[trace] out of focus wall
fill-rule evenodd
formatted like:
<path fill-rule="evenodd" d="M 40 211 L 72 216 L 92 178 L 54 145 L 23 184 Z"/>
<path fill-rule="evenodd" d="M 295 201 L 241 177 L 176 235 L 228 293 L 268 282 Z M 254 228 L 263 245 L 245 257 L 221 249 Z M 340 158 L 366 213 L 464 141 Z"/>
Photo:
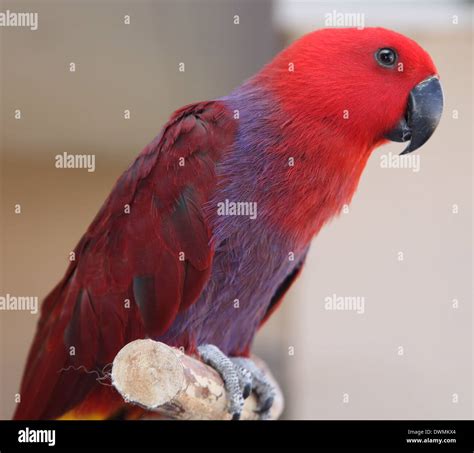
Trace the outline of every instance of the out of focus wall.
<path fill-rule="evenodd" d="M 67 256 L 91 221 L 118 176 L 147 142 L 156 134 L 171 112 L 182 105 L 223 95 L 261 67 L 283 45 L 308 30 L 324 26 L 324 14 L 335 9 L 365 12 L 368 24 L 386 26 L 410 35 L 430 52 L 439 69 L 446 96 L 445 116 L 432 139 L 420 152 L 420 170 L 381 168 L 381 156 L 401 151 L 401 145 L 388 145 L 373 154 L 349 211 L 330 224 L 314 242 L 305 270 L 282 307 L 258 334 L 255 351 L 267 360 L 283 387 L 287 403 L 286 418 L 346 419 L 413 418 L 472 418 L 472 93 L 472 27 L 464 4 L 453 2 L 439 4 L 419 2 L 414 10 L 404 2 L 390 2 L 392 8 L 384 13 L 382 2 L 347 3 L 278 1 L 275 9 L 269 1 L 166 0 L 146 1 L 42 1 L 2 2 L 0 9 L 39 11 L 39 31 L 0 28 L 1 130 L 0 294 L 37 295 L 43 298 L 61 277 L 67 265 Z M 37 316 L 24 313 L 0 312 L 0 418 L 10 417 Z M 96 171 L 54 169 L 54 156 L 63 152 L 96 154 Z M 331 295 L 364 297 L 364 313 L 325 310 L 325 298 Z M 460 22 L 458 27 L 448 22 L 459 10 Z M 16 108 L 22 111 L 21 121 L 13 118 Z M 124 14 L 131 16 L 131 25 L 123 25 Z M 123 119 L 123 110 L 130 109 L 131 119 Z M 185 73 L 178 72 L 178 63 L 185 62 Z M 233 25 L 234 14 L 240 15 L 240 25 Z M 69 63 L 76 63 L 76 73 L 69 72 Z M 21 215 L 14 213 L 15 204 L 21 204 Z"/>

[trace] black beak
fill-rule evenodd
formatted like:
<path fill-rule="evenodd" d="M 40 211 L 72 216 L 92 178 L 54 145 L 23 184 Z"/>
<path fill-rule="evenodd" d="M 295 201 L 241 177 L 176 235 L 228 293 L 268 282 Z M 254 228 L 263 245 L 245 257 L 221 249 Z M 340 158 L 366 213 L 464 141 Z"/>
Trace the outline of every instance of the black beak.
<path fill-rule="evenodd" d="M 429 139 L 435 130 L 440 120 L 443 108 L 443 93 L 441 85 L 437 76 L 431 76 L 418 84 L 410 92 L 407 110 L 404 117 L 402 117 L 394 129 L 384 136 L 391 141 L 404 142 L 410 140 L 409 144 L 400 155 L 410 153 L 419 148 Z"/>

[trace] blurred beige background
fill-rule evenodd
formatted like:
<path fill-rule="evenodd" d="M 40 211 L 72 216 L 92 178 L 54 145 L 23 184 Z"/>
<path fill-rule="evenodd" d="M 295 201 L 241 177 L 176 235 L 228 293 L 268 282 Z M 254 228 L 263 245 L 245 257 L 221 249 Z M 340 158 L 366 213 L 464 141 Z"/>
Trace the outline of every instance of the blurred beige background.
<path fill-rule="evenodd" d="M 400 152 L 402 145 L 389 145 L 374 152 L 349 211 L 331 223 L 315 240 L 303 275 L 288 295 L 283 306 L 259 334 L 254 350 L 270 364 L 286 395 L 286 419 L 472 419 L 472 63 L 472 4 L 465 2 L 324 2 L 219 0 L 91 1 L 0 1 L 0 10 L 39 12 L 39 29 L 0 28 L 0 174 L 0 294 L 45 296 L 58 281 L 67 267 L 67 256 L 89 224 L 120 173 L 158 132 L 172 111 L 186 103 L 223 96 L 266 63 L 283 46 L 307 31 L 324 26 L 324 15 L 334 10 L 365 13 L 365 26 L 385 26 L 409 35 L 429 51 L 438 67 L 446 95 L 445 115 L 435 135 L 420 152 L 420 171 L 381 168 L 381 155 Z M 23 367 L 38 316 L 27 313 L 0 312 L 0 418 L 10 418 Z M 96 154 L 96 171 L 55 169 L 55 155 L 65 153 Z M 365 297 L 365 313 L 324 310 L 325 298 L 332 295 Z M 178 63 L 186 62 L 186 73 L 178 72 Z M 123 25 L 124 14 L 131 16 L 131 25 Z M 132 112 L 129 120 L 122 119 L 125 108 Z M 16 108 L 22 111 L 21 121 L 14 118 Z M 15 215 L 14 204 L 20 204 L 23 212 Z M 69 63 L 76 63 L 76 73 L 69 72 Z M 233 25 L 234 15 L 240 15 L 240 25 Z"/>

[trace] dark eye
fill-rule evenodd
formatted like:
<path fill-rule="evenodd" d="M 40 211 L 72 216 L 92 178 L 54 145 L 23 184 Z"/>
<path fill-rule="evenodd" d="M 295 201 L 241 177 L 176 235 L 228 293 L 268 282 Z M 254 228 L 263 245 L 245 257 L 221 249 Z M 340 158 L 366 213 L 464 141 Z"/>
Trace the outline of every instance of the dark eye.
<path fill-rule="evenodd" d="M 396 64 L 397 60 L 397 55 L 396 51 L 390 48 L 381 48 L 376 52 L 375 57 L 377 61 L 381 66 L 388 67 L 392 67 Z"/>

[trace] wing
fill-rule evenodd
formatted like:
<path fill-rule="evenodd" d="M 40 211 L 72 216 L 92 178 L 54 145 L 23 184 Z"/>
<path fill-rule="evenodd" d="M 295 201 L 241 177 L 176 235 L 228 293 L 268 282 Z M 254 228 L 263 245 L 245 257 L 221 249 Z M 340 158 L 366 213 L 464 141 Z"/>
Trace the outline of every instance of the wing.
<path fill-rule="evenodd" d="M 234 120 L 223 104 L 217 101 L 188 106 L 176 112 L 156 139 L 147 146 L 117 182 L 115 187 L 74 251 L 73 259 L 63 279 L 44 301 L 36 335 L 27 360 L 21 388 L 21 402 L 15 415 L 17 419 L 56 418 L 82 402 L 103 376 L 104 366 L 110 363 L 123 345 L 134 339 L 146 336 L 154 337 L 166 332 L 177 314 L 196 301 L 209 277 L 213 255 L 209 229 L 203 214 L 203 207 L 216 185 L 216 165 L 234 138 Z"/>

